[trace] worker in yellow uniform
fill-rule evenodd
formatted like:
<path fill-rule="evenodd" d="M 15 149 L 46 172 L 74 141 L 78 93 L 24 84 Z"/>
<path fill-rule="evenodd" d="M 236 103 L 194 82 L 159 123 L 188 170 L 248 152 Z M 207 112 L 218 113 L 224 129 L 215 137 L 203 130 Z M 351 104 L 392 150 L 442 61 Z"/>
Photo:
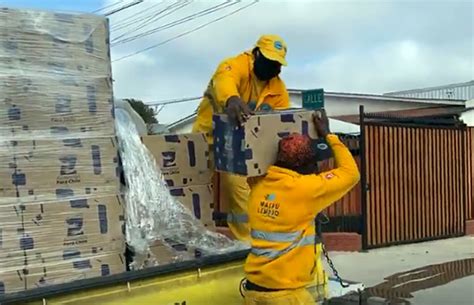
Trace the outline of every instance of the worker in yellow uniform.
<path fill-rule="evenodd" d="M 315 150 L 309 137 L 298 134 L 292 134 L 280 140 L 276 165 L 270 167 L 265 176 L 252 182 L 248 208 L 249 220 L 251 231 L 251 251 L 245 264 L 246 281 L 244 285 L 245 305 L 280 305 L 315 304 L 314 296 L 307 290 L 314 282 L 315 273 L 320 263 L 319 257 L 315 256 L 315 246 L 318 242 L 315 227 L 315 216 L 350 191 L 359 181 L 360 175 L 356 163 L 347 147 L 334 134 L 328 134 L 328 121 L 325 114 L 321 117 L 315 116 L 314 123 L 319 137 L 325 138 L 334 155 L 336 168 L 326 172 L 316 173 L 317 166 Z"/>
<path fill-rule="evenodd" d="M 193 126 L 193 132 L 200 132 L 207 133 L 207 138 L 212 150 L 213 138 L 213 114 L 226 112 L 236 125 L 242 125 L 254 112 L 287 109 L 289 105 L 289 96 L 284 83 L 280 78 L 281 66 L 286 64 L 287 45 L 282 38 L 276 35 L 262 35 L 254 48 L 235 57 L 224 60 L 218 67 L 210 81 L 197 111 L 197 119 Z M 244 241 L 249 241 L 249 232 L 247 212 L 247 203 L 250 190 L 244 177 L 221 172 L 220 181 L 222 199 L 229 208 L 227 222 L 234 236 L 238 239 Z"/>

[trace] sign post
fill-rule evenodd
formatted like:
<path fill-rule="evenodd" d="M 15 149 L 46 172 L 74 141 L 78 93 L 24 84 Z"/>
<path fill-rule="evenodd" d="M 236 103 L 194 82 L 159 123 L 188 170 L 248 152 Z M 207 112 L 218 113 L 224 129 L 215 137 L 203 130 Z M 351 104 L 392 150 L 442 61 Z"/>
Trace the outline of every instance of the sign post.
<path fill-rule="evenodd" d="M 303 108 L 311 110 L 316 110 L 325 108 L 324 107 L 324 89 L 314 89 L 310 90 L 306 90 L 302 91 L 302 104 Z"/>

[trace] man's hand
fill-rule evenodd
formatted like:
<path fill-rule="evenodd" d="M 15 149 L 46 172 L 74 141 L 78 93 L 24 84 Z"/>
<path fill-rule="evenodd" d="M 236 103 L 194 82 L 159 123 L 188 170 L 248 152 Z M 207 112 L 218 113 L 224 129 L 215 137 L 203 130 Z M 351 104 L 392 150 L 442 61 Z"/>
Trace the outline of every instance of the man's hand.
<path fill-rule="evenodd" d="M 324 138 L 328 135 L 329 131 L 329 121 L 327 116 L 325 110 L 318 110 L 320 111 L 316 111 L 313 115 L 313 120 L 315 127 L 316 132 L 319 138 Z"/>
<path fill-rule="evenodd" d="M 250 116 L 254 114 L 250 109 L 247 104 L 242 101 L 239 97 L 235 96 L 229 98 L 227 102 L 227 106 L 225 111 L 233 124 L 238 124 L 239 127 L 242 127 L 245 122 L 247 121 Z"/>

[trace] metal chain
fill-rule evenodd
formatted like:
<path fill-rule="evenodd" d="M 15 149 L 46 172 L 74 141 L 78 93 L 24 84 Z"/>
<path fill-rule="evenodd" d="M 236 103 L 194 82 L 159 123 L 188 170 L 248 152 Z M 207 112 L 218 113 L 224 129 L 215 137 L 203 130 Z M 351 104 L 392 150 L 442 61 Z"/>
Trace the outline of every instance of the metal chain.
<path fill-rule="evenodd" d="M 342 278 L 340 277 L 338 272 L 335 267 L 332 261 L 329 256 L 328 251 L 327 251 L 323 242 L 321 242 L 323 253 L 327 261 L 327 262 L 333 273 L 333 274 L 339 282 L 342 288 L 348 288 L 350 285 L 343 282 Z"/>

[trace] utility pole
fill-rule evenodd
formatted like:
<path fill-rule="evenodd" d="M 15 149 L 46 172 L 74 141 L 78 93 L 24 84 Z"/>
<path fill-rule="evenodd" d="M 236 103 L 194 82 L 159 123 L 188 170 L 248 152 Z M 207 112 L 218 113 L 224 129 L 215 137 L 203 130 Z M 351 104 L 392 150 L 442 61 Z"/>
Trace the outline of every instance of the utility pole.
<path fill-rule="evenodd" d="M 144 0 L 137 0 L 135 1 L 130 3 L 119 8 L 113 10 L 109 12 L 104 13 L 104 16 L 109 16 L 124 10 L 139 4 L 144 2 Z"/>

